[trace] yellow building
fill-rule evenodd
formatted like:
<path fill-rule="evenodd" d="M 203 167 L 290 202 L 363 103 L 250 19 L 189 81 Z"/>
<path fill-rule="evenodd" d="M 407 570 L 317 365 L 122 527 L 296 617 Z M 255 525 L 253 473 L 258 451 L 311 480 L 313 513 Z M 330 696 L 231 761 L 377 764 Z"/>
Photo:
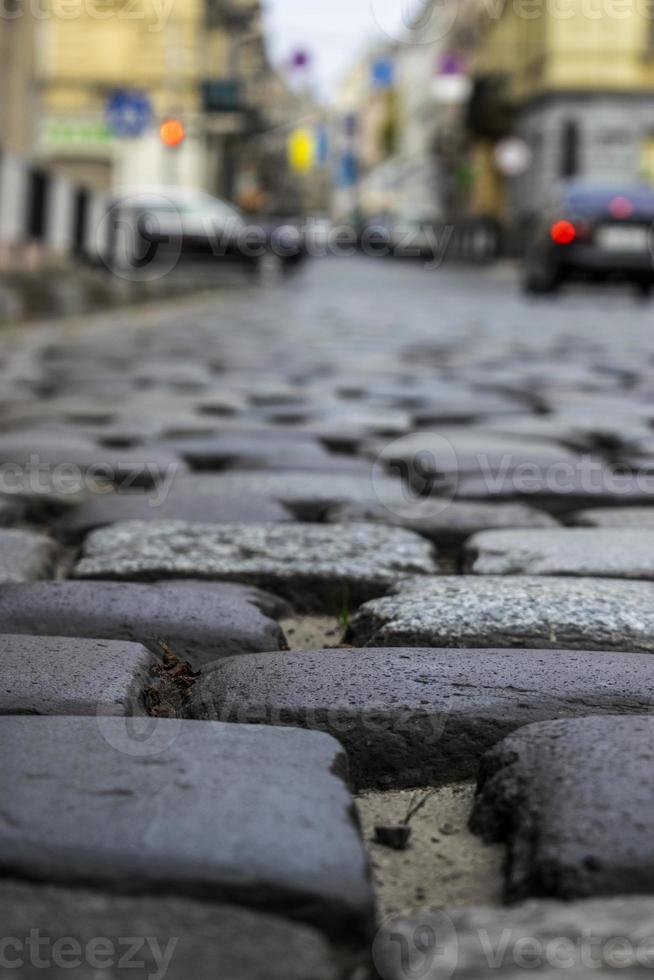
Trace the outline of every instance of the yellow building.
<path fill-rule="evenodd" d="M 35 53 L 35 19 L 31 4 L 14 4 L 13 9 L 9 3 L 5 3 L 0 18 L 0 145 L 13 152 L 25 154 L 31 151 L 34 135 L 34 124 L 36 105 Z"/>
<path fill-rule="evenodd" d="M 41 103 L 40 128 L 37 140 L 38 156 L 72 177 L 102 189 L 128 185 L 180 183 L 219 190 L 234 177 L 231 144 L 246 135 L 251 118 L 247 72 L 256 73 L 261 29 L 258 2 L 239 0 L 78 0 L 50 0 L 49 16 L 40 24 L 38 71 Z M 166 118 L 180 119 L 185 129 L 185 140 L 176 148 L 167 147 L 160 138 L 159 127 Z M 118 116 L 107 112 L 119 102 Z"/>
<path fill-rule="evenodd" d="M 499 0 L 485 3 L 465 4 L 469 13 L 467 27 L 474 26 L 471 65 L 476 84 L 477 115 L 475 160 L 477 211 L 492 210 L 519 218 L 541 204 L 556 181 L 576 177 L 592 181 L 626 182 L 654 178 L 654 10 L 647 0 Z M 502 180 L 492 160 L 495 141 L 510 133 L 523 139 L 531 149 L 532 163 L 523 175 Z"/>

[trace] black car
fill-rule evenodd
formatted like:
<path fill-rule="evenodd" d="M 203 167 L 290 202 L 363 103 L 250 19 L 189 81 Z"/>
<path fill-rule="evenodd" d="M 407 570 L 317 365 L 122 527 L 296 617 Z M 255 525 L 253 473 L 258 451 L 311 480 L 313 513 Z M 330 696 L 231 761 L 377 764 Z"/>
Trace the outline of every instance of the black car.
<path fill-rule="evenodd" d="M 582 279 L 597 281 L 621 280 L 635 283 L 643 294 L 648 294 L 654 284 L 654 190 L 644 186 L 595 185 L 573 181 L 562 186 L 550 204 L 534 223 L 527 235 L 522 283 L 528 293 L 554 292 L 565 280 Z"/>

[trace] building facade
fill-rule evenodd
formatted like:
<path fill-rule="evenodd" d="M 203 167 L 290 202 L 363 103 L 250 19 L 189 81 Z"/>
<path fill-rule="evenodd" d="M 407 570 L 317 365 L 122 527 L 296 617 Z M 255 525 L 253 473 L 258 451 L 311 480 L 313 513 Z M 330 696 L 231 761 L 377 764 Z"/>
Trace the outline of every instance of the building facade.
<path fill-rule="evenodd" d="M 270 87 L 279 81 L 266 56 L 259 0 L 83 0 L 73 17 L 49 16 L 39 25 L 38 68 L 40 115 L 35 147 L 39 159 L 68 177 L 103 191 L 145 185 L 181 185 L 206 189 L 230 200 L 256 202 L 259 142 L 272 125 L 264 113 Z M 167 119 L 180 120 L 185 134 L 182 142 L 172 148 L 161 139 L 160 126 Z"/>
<path fill-rule="evenodd" d="M 0 19 L 0 144 L 13 153 L 30 154 L 35 136 L 35 122 L 38 103 L 36 77 L 36 22 L 32 5 L 5 0 Z"/>
<path fill-rule="evenodd" d="M 585 0 L 513 0 L 499 5 L 492 17 L 487 6 L 476 11 L 477 44 L 471 60 L 477 87 L 495 88 L 490 110 L 504 123 L 505 131 L 487 135 L 476 131 L 478 153 L 486 152 L 486 181 L 496 184 L 493 207 L 497 215 L 519 223 L 545 203 L 553 187 L 561 180 L 575 178 L 597 182 L 608 181 L 623 183 L 654 180 L 654 10 L 643 0 L 607 0 L 601 4 Z M 522 174 L 500 179 L 491 174 L 493 136 L 513 135 L 525 141 L 531 153 L 531 162 Z"/>

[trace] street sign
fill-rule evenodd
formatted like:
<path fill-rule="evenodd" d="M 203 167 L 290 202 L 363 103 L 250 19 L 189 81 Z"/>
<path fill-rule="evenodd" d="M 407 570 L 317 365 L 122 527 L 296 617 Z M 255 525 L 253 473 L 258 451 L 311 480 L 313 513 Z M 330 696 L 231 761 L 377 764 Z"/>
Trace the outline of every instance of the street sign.
<path fill-rule="evenodd" d="M 433 97 L 440 103 L 447 105 L 461 105 L 469 98 L 472 88 L 471 80 L 467 74 L 463 59 L 455 52 L 442 52 L 437 60 L 435 73 L 431 87 Z"/>
<path fill-rule="evenodd" d="M 389 57 L 381 57 L 373 61 L 371 68 L 371 79 L 373 88 L 379 90 L 385 90 L 391 88 L 393 83 L 394 69 L 393 60 Z"/>
<path fill-rule="evenodd" d="M 305 70 L 310 66 L 311 57 L 308 51 L 300 49 L 298 49 L 291 54 L 290 65 L 293 70 Z"/>
<path fill-rule="evenodd" d="M 329 138 L 327 128 L 324 124 L 320 123 L 316 125 L 315 136 L 315 151 L 316 161 L 319 166 L 323 166 L 327 164 L 329 157 Z"/>
<path fill-rule="evenodd" d="M 148 97 L 142 92 L 121 89 L 113 92 L 108 99 L 105 112 L 105 116 L 108 127 L 116 135 L 123 137 L 138 137 L 150 126 L 152 119 L 152 108 Z"/>
<path fill-rule="evenodd" d="M 312 170 L 315 160 L 315 144 L 314 133 L 307 128 L 301 127 L 290 132 L 287 146 L 289 163 L 293 171 L 298 174 L 305 175 Z"/>

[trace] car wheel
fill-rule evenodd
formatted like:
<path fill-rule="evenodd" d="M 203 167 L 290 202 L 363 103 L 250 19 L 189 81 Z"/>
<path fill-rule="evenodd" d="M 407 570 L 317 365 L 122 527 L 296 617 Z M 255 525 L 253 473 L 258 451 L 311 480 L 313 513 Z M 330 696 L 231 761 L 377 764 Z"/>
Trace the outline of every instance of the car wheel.
<path fill-rule="evenodd" d="M 651 298 L 652 290 L 653 286 L 652 282 L 648 281 L 642 281 L 637 283 L 636 287 L 637 291 L 637 295 L 644 300 Z"/>

